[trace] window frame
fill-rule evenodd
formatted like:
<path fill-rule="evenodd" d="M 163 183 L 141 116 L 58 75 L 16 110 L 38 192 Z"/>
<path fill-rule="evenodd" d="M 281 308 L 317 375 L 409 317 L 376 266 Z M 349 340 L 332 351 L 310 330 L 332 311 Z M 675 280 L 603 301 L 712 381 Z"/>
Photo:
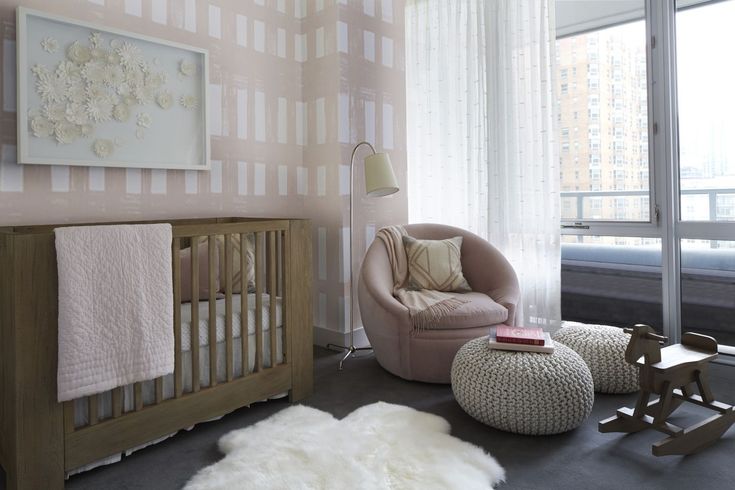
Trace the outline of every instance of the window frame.
<path fill-rule="evenodd" d="M 646 81 L 648 112 L 648 157 L 650 222 L 631 222 L 584 220 L 562 221 L 562 235 L 631 236 L 661 239 L 663 329 L 671 344 L 681 341 L 681 242 L 688 239 L 733 241 L 735 234 L 735 222 L 699 221 L 682 221 L 678 127 L 676 47 L 676 11 L 695 8 L 720 0 L 690 0 L 678 9 L 676 0 L 644 0 L 645 8 L 647 76 Z M 735 366 L 735 346 L 723 346 L 718 362 Z"/>

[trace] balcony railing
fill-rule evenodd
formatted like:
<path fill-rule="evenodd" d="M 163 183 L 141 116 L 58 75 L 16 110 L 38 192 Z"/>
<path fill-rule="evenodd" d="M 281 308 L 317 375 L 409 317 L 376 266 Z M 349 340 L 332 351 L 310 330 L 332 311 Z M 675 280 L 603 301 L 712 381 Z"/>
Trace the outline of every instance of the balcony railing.
<path fill-rule="evenodd" d="M 712 189 L 684 189 L 680 191 L 683 196 L 705 195 L 708 199 L 708 221 L 730 221 L 735 220 L 735 188 L 714 188 Z M 628 197 L 649 197 L 649 190 L 606 190 L 604 191 L 562 191 L 560 195 L 562 199 L 567 198 L 574 198 L 576 205 L 576 217 L 572 218 L 566 217 L 562 219 L 574 219 L 579 220 L 600 219 L 598 218 L 589 218 L 584 216 L 585 199 L 600 197 L 625 198 Z M 718 211 L 718 196 L 733 196 L 733 203 L 729 205 L 723 206 Z M 625 219 L 625 221 L 648 221 L 642 218 L 637 220 Z"/>

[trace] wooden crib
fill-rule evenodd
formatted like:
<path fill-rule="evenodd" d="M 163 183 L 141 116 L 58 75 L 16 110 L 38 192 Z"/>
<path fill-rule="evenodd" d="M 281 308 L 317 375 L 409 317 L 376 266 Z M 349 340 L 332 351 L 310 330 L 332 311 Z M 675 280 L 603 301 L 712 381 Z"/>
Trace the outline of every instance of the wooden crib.
<path fill-rule="evenodd" d="M 170 399 L 164 394 L 164 378 L 148 381 L 154 393 L 147 401 L 143 395 L 143 382 L 73 402 L 57 403 L 56 377 L 57 361 L 57 271 L 53 229 L 62 225 L 0 228 L 0 461 L 6 473 L 8 489 L 62 489 L 66 472 L 154 440 L 257 401 L 287 392 L 292 402 L 308 396 L 313 389 L 311 232 L 309 220 L 278 219 L 215 218 L 171 221 L 173 234 L 173 260 L 175 368 Z M 207 352 L 200 352 L 199 329 L 199 286 L 198 243 L 207 243 L 210 265 L 217 251 L 215 237 L 224 235 L 224 341 L 226 368 L 217 378 L 217 302 L 214 267 L 209 267 L 208 332 Z M 233 295 L 233 264 L 239 263 L 243 272 L 246 264 L 246 235 L 253 233 L 255 248 L 255 305 L 254 360 L 248 353 L 254 350 L 247 332 L 251 294 Z M 182 360 L 182 325 L 180 252 L 191 245 L 191 315 L 188 366 Z M 209 382 L 205 388 L 200 381 L 200 356 L 209 355 Z M 240 301 L 240 340 L 233 335 L 233 301 Z M 75 411 L 82 402 L 86 409 L 84 425 L 75 422 Z M 101 396 L 112 402 L 109 415 L 99 412 Z M 280 300 L 281 325 L 277 326 L 276 300 Z M 233 350 L 239 350 L 241 366 L 235 366 Z M 240 253 L 235 254 L 232 238 L 240 241 Z M 263 329 L 264 308 L 269 321 Z"/>

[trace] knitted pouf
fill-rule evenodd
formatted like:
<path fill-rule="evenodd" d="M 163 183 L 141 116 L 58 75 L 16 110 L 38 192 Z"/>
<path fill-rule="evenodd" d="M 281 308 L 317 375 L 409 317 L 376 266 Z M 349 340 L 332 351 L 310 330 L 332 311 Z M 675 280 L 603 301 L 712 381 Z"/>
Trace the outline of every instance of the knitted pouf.
<path fill-rule="evenodd" d="M 601 325 L 592 325 L 573 322 L 564 322 L 564 326 L 552 335 L 554 341 L 568 346 L 580 355 L 588 365 L 594 381 L 595 392 L 617 394 L 635 392 L 639 390 L 638 369 L 625 361 L 624 356 L 630 337 L 620 328 Z"/>
<path fill-rule="evenodd" d="M 569 348 L 557 344 L 553 354 L 505 351 L 490 349 L 487 344 L 488 340 L 485 336 L 466 343 L 458 352 L 454 359 L 451 371 L 451 383 L 455 398 L 462 408 L 475 419 L 497 429 L 528 435 L 541 435 L 561 433 L 578 427 L 590 414 L 594 400 L 593 383 L 588 367 L 579 355 Z"/>

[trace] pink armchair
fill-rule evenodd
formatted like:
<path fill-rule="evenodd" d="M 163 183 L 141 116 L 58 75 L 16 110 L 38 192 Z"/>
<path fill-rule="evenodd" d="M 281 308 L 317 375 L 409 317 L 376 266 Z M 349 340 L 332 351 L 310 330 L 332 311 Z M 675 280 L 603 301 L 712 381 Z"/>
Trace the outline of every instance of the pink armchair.
<path fill-rule="evenodd" d="M 477 235 L 455 227 L 435 224 L 415 224 L 404 226 L 408 234 L 418 239 L 443 239 L 459 236 L 463 237 L 461 256 L 463 272 L 473 291 L 464 295 L 470 302 L 456 309 L 438 328 L 413 333 L 408 311 L 392 294 L 393 277 L 387 253 L 382 240 L 375 240 L 369 248 L 363 261 L 358 286 L 358 296 L 363 325 L 380 365 L 390 372 L 405 379 L 436 383 L 449 383 L 451 364 L 458 349 L 469 340 L 487 335 L 489 327 L 502 323 L 514 325 L 519 321 L 517 317 L 520 293 L 517 277 L 511 265 L 497 249 Z"/>

